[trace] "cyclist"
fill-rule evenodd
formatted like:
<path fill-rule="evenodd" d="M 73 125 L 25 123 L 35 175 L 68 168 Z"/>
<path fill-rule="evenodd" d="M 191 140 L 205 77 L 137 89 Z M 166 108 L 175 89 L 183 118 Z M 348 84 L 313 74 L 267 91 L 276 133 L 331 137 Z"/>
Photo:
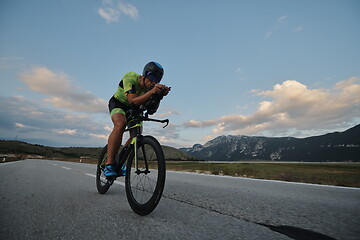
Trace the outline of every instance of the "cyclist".
<path fill-rule="evenodd" d="M 107 155 L 108 154 L 106 165 L 104 171 L 104 175 L 107 177 L 116 176 L 117 174 L 114 166 L 116 154 L 121 145 L 123 135 L 127 122 L 126 112 L 132 108 L 147 103 L 152 100 L 152 98 L 156 97 L 160 100 L 169 93 L 171 88 L 161 84 L 159 84 L 164 74 L 164 69 L 158 62 L 150 62 L 145 65 L 142 75 L 132 72 L 126 73 L 120 82 L 116 92 L 109 101 L 109 109 L 111 118 L 114 125 L 113 129 L 108 139 Z M 153 108 L 152 113 L 156 111 L 159 105 L 159 101 Z M 125 175 L 125 166 L 123 166 L 121 175 Z M 129 144 L 132 137 L 131 135 L 129 139 L 126 143 L 125 146 Z"/>

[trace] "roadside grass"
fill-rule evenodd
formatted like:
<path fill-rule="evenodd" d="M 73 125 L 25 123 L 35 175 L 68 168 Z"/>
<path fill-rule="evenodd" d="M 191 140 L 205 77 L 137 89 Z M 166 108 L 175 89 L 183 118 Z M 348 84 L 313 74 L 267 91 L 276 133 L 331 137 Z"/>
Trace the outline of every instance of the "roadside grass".
<path fill-rule="evenodd" d="M 222 175 L 243 177 L 263 179 L 287 181 L 341 186 L 354 187 L 360 188 L 360 163 L 219 163 L 197 162 L 181 162 L 169 161 L 167 164 L 167 170 L 184 171 Z"/>
<path fill-rule="evenodd" d="M 243 163 L 239 162 L 229 163 L 215 163 L 199 161 L 166 161 L 166 170 L 183 171 L 219 175 L 274 180 L 320 184 L 360 188 L 360 163 L 288 163 L 284 162 L 264 163 Z M 96 164 L 98 160 L 92 159 L 82 159 L 81 162 L 86 163 Z M 52 159 L 54 160 L 76 162 L 80 162 L 80 159 Z M 6 162 L 17 161 L 22 159 L 6 159 Z"/>

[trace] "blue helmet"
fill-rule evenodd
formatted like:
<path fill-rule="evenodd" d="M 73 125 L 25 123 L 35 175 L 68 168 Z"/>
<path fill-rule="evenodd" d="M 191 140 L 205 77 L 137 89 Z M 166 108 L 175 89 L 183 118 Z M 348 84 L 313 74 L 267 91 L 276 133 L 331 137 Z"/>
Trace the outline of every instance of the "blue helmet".
<path fill-rule="evenodd" d="M 155 62 L 150 62 L 146 64 L 143 71 L 143 76 L 149 79 L 154 82 L 158 83 L 160 82 L 162 78 L 164 73 L 164 69 L 163 68 L 159 63 Z"/>

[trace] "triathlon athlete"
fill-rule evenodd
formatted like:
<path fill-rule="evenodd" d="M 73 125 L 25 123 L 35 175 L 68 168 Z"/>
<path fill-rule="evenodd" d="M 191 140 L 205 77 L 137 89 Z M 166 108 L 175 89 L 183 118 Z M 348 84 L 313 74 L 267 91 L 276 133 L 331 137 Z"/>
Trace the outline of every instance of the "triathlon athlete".
<path fill-rule="evenodd" d="M 109 109 L 111 118 L 114 125 L 113 129 L 108 139 L 108 143 L 107 152 L 108 156 L 104 172 L 105 177 L 117 176 L 114 165 L 116 154 L 121 145 L 124 131 L 127 124 L 127 119 L 126 112 L 134 107 L 145 104 L 153 103 L 152 109 L 147 108 L 149 113 L 151 114 L 155 113 L 159 105 L 160 100 L 169 93 L 170 87 L 160 84 L 159 85 L 164 73 L 164 69 L 158 62 L 150 62 L 145 65 L 142 75 L 132 72 L 126 73 L 120 82 L 117 91 L 109 101 Z M 132 136 L 131 135 L 125 146 L 126 146 L 130 143 Z M 122 169 L 122 174 L 125 175 L 125 165 Z"/>

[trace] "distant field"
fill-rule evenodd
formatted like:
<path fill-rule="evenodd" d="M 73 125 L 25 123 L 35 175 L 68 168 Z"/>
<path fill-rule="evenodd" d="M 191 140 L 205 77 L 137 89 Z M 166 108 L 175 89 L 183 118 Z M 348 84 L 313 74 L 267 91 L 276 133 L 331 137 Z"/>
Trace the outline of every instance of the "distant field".
<path fill-rule="evenodd" d="M 224 163 L 215 162 L 217 163 L 198 161 L 167 161 L 166 166 L 168 170 L 193 172 L 210 174 L 263 179 L 276 180 L 307 183 L 331 185 L 351 187 L 355 187 L 360 188 L 360 163 L 304 163 L 284 162 L 266 163 L 266 162 L 250 163 L 228 162 Z M 96 160 L 88 159 L 82 159 L 81 163 L 89 163 L 96 164 Z M 79 162 L 79 159 L 53 159 L 56 160 Z"/>
<path fill-rule="evenodd" d="M 171 162 L 167 162 L 167 170 L 184 171 L 233 176 L 276 180 L 296 182 L 310 183 L 332 185 L 352 187 L 356 187 L 360 188 L 360 163 L 219 163 L 197 162 Z"/>

